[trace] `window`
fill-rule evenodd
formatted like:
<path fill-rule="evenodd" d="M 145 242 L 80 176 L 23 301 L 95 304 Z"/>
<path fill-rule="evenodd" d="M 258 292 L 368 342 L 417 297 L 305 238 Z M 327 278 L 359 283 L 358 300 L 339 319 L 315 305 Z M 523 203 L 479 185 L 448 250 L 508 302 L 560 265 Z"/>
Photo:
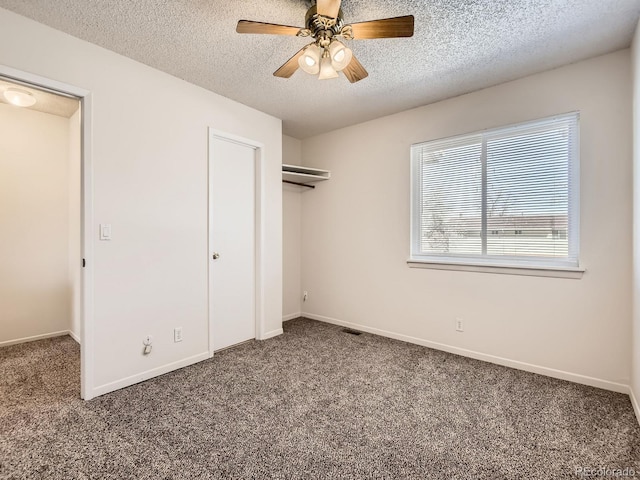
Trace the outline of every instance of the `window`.
<path fill-rule="evenodd" d="M 578 269 L 579 204 L 578 113 L 572 113 L 523 124 L 413 145 L 411 151 L 412 173 L 412 227 L 411 262 L 526 268 Z"/>

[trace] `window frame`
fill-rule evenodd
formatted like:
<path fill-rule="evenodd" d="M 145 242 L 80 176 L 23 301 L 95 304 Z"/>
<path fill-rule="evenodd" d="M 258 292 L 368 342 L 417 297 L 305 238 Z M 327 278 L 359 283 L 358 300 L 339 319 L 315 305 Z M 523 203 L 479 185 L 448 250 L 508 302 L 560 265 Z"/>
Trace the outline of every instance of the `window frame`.
<path fill-rule="evenodd" d="M 580 278 L 585 270 L 580 261 L 580 112 L 574 111 L 520 123 L 421 142 L 411 145 L 410 155 L 410 255 L 407 262 L 410 267 L 456 270 L 542 276 L 554 276 L 570 278 Z M 427 254 L 420 252 L 422 186 L 420 149 L 427 145 L 437 146 L 438 143 L 463 142 L 477 137 L 481 138 L 482 184 L 482 196 L 486 198 L 486 146 L 488 141 L 520 133 L 524 130 L 542 129 L 557 121 L 573 121 L 574 135 L 571 136 L 569 165 L 568 206 L 568 257 L 558 258 L 548 257 L 502 256 L 482 254 Z M 488 237 L 485 223 L 482 235 Z M 481 207 L 486 204 L 486 200 L 481 200 Z M 576 260 L 571 260 L 573 254 Z"/>

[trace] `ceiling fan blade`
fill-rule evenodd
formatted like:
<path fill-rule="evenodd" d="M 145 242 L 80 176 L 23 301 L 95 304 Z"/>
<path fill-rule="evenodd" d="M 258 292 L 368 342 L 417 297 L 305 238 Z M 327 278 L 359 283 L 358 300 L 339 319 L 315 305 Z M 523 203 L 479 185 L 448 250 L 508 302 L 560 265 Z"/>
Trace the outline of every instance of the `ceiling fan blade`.
<path fill-rule="evenodd" d="M 301 55 L 306 47 L 306 46 L 300 50 L 278 69 L 272 75 L 283 78 L 290 78 L 293 74 L 299 67 L 298 60 Z"/>
<path fill-rule="evenodd" d="M 236 32 L 244 34 L 248 33 L 253 34 L 263 34 L 286 35 L 296 36 L 301 29 L 298 27 L 267 23 L 244 20 L 240 20 L 237 25 Z"/>
<path fill-rule="evenodd" d="M 317 0 L 317 14 L 332 18 L 337 18 L 340 8 L 341 0 Z"/>
<path fill-rule="evenodd" d="M 414 17 L 411 15 L 363 22 L 351 24 L 354 39 L 369 39 L 386 38 L 409 37 L 413 36 L 414 30 Z"/>
<path fill-rule="evenodd" d="M 359 61 L 353 56 L 351 61 L 342 71 L 350 82 L 354 83 L 367 77 L 368 73 Z"/>

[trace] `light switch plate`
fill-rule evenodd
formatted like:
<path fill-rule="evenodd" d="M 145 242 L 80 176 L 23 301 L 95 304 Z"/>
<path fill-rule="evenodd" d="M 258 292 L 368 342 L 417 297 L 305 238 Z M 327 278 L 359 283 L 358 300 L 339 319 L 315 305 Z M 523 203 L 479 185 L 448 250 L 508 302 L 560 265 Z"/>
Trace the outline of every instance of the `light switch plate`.
<path fill-rule="evenodd" d="M 100 224 L 100 240 L 111 240 L 111 236 L 112 232 L 111 224 Z"/>
<path fill-rule="evenodd" d="M 183 339 L 182 327 L 178 327 L 174 329 L 174 342 L 181 342 Z"/>

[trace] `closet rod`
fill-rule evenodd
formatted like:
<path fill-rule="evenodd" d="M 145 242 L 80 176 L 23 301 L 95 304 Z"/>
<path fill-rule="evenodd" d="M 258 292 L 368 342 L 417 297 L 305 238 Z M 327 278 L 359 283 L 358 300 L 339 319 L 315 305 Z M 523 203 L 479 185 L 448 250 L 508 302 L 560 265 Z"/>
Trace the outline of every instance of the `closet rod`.
<path fill-rule="evenodd" d="M 283 179 L 282 182 L 285 183 L 301 186 L 313 189 L 315 189 L 315 186 L 313 185 L 308 185 L 306 184 Z"/>

